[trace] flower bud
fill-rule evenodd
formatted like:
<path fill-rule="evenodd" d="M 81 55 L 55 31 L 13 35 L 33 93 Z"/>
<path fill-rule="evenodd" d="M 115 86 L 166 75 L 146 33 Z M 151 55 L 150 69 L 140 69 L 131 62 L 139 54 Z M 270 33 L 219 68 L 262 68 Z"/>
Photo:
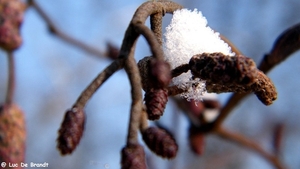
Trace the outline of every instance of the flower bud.
<path fill-rule="evenodd" d="M 122 149 L 121 156 L 122 156 L 121 163 L 121 169 L 144 169 L 148 168 L 146 166 L 145 154 L 144 150 L 142 146 L 137 144 L 130 144 L 132 145 L 128 145 Z"/>
<path fill-rule="evenodd" d="M 193 126 L 191 128 L 190 126 L 189 133 L 189 144 L 191 149 L 194 153 L 198 155 L 202 155 L 204 153 L 205 143 L 205 135 L 201 132 L 197 131 L 197 128 Z"/>
<path fill-rule="evenodd" d="M 144 98 L 147 109 L 148 119 L 151 120 L 158 120 L 163 114 L 166 104 L 168 100 L 168 93 L 167 89 L 153 89 L 153 88 L 151 89 L 145 93 L 145 98 Z"/>
<path fill-rule="evenodd" d="M 167 62 L 163 61 L 159 61 L 155 58 L 151 57 L 147 56 L 149 57 L 145 57 L 138 62 L 138 66 L 141 76 L 142 82 L 142 86 L 145 91 L 146 91 L 152 88 L 164 88 L 168 86 L 171 80 L 171 73 L 170 66 Z"/>
<path fill-rule="evenodd" d="M 0 162 L 15 163 L 17 163 L 24 162 L 25 158 L 25 149 L 26 135 L 26 131 L 24 115 L 22 111 L 17 105 L 13 104 L 6 104 L 0 106 Z M 7 166 L 6 166 L 7 169 L 11 167 Z"/>
<path fill-rule="evenodd" d="M 173 158 L 176 156 L 178 150 L 178 146 L 175 140 L 171 134 L 167 131 L 163 129 L 155 127 L 150 127 L 148 128 L 142 132 L 142 137 L 145 142 L 149 148 L 151 150 L 158 155 L 164 158 L 172 159 Z"/>
<path fill-rule="evenodd" d="M 165 61 L 161 61 L 156 59 L 152 59 L 154 60 L 151 60 L 151 74 L 153 81 L 155 85 L 155 86 L 152 87 L 159 88 L 163 88 L 168 86 L 171 80 L 171 74 L 170 65 Z"/>
<path fill-rule="evenodd" d="M 113 60 L 117 59 L 119 55 L 119 48 L 113 44 L 109 42 L 107 42 L 106 45 L 106 51 L 107 49 L 106 55 L 107 57 Z"/>
<path fill-rule="evenodd" d="M 152 89 L 154 85 L 152 79 L 151 81 L 150 70 L 150 61 L 154 59 L 153 57 L 147 56 L 149 57 L 145 57 L 138 62 L 138 66 L 141 77 L 142 85 L 143 90 L 146 91 Z"/>
<path fill-rule="evenodd" d="M 61 153 L 63 155 L 64 155 L 72 153 L 79 143 L 81 138 L 82 137 L 85 123 L 85 116 L 84 112 L 82 108 L 73 107 L 73 108 L 67 111 L 65 115 L 64 119 L 59 130 L 59 135 L 57 141 L 58 142 L 57 147 Z"/>

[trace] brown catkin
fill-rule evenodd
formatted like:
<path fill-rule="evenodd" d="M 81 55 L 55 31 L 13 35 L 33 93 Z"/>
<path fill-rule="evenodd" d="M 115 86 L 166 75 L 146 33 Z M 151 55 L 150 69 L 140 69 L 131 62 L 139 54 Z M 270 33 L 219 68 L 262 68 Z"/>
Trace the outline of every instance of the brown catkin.
<path fill-rule="evenodd" d="M 271 80 L 262 72 L 258 70 L 257 77 L 254 83 L 250 85 L 236 85 L 234 84 L 225 86 L 225 85 L 206 83 L 206 88 L 208 92 L 213 92 L 217 93 L 230 92 L 243 93 L 247 93 L 254 92 L 254 93 L 257 97 L 263 104 L 268 105 L 272 104 L 277 98 L 277 92 L 275 87 Z"/>
<path fill-rule="evenodd" d="M 149 56 L 147 57 L 145 57 L 138 62 L 138 66 L 141 77 L 142 85 L 143 90 L 146 91 L 150 89 L 154 86 L 152 79 L 151 81 L 150 70 L 150 61 L 155 58 Z"/>
<path fill-rule="evenodd" d="M 166 104 L 168 100 L 168 90 L 166 89 L 155 89 L 153 88 L 147 91 L 146 90 L 144 101 L 145 99 L 145 104 L 147 108 L 148 119 L 151 120 L 157 120 L 163 115 Z"/>
<path fill-rule="evenodd" d="M 275 87 L 271 80 L 262 72 L 260 71 L 259 70 L 258 77 L 255 83 L 251 85 L 251 87 L 253 90 L 255 94 L 260 101 L 266 105 L 269 105 L 273 103 L 273 101 L 277 99 L 277 92 Z"/>
<path fill-rule="evenodd" d="M 216 83 L 220 85 L 236 84 L 243 85 L 249 85 L 255 82 L 255 79 L 257 75 L 257 70 L 255 62 L 251 59 L 241 55 L 233 56 L 228 56 L 221 53 L 205 53 L 193 56 L 189 63 L 191 71 L 194 76 L 210 82 L 212 83 Z"/>
<path fill-rule="evenodd" d="M 16 163 L 19 164 L 22 162 L 24 162 L 25 158 L 25 152 L 26 134 L 26 130 L 24 114 L 20 108 L 17 105 L 13 104 L 5 104 L 0 106 L 0 162 L 12 163 Z M 22 166 L 18 165 L 18 167 L 12 167 L 15 169 L 20 169 L 21 167 Z M 5 169 L 10 169 L 12 168 L 7 165 L 6 165 Z"/>
<path fill-rule="evenodd" d="M 205 54 L 201 54 L 193 56 L 189 63 L 192 74 L 196 77 L 206 80 L 206 88 L 208 92 L 221 93 L 227 92 L 246 93 L 254 92 L 254 93 L 263 104 L 268 105 L 272 104 L 275 99 L 276 101 L 277 95 L 276 88 L 270 79 L 261 71 L 257 69 L 255 64 L 253 60 L 242 55 L 234 56 L 233 57 L 224 55 L 221 53 L 215 53 L 209 54 L 203 53 Z"/>
<path fill-rule="evenodd" d="M 168 86 L 171 80 L 171 73 L 170 66 L 167 62 L 163 61 L 160 61 L 155 58 L 148 56 L 149 57 L 145 57 L 138 62 L 138 66 L 140 73 L 142 81 L 142 86 L 145 91 L 146 91 L 152 88 L 164 88 Z"/>
<path fill-rule="evenodd" d="M 147 167 L 146 165 L 145 154 L 144 150 L 142 146 L 138 144 L 131 144 L 129 145 L 125 145 L 127 146 L 123 148 L 121 152 L 121 169 L 146 169 Z"/>
<path fill-rule="evenodd" d="M 151 61 L 151 73 L 152 79 L 154 83 L 154 88 L 164 88 L 168 86 L 171 80 L 171 70 L 170 66 L 168 62 L 155 59 L 154 59 L 152 60 Z"/>
<path fill-rule="evenodd" d="M 84 110 L 80 108 L 74 107 L 66 112 L 64 119 L 59 130 L 59 135 L 57 141 L 58 142 L 57 147 L 63 156 L 64 155 L 69 154 L 73 152 L 79 143 L 81 138 L 82 137 L 85 123 L 85 115 Z"/>
<path fill-rule="evenodd" d="M 142 132 L 142 137 L 149 149 L 158 155 L 164 158 L 170 159 L 175 158 L 178 150 L 178 146 L 176 142 L 171 133 L 163 129 L 155 127 L 150 127 L 148 128 Z"/>

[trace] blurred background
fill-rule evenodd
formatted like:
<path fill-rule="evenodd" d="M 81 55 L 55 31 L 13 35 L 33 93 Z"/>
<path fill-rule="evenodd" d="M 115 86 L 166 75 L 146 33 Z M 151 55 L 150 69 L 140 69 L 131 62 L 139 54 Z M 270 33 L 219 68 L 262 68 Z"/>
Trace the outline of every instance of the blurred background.
<path fill-rule="evenodd" d="M 66 110 L 72 106 L 81 92 L 112 60 L 89 54 L 51 34 L 47 25 L 34 8 L 29 8 L 25 14 L 24 22 L 21 29 L 23 44 L 15 53 L 17 81 L 15 97 L 16 103 L 24 110 L 26 117 L 28 137 L 27 141 L 26 162 L 49 163 L 49 168 L 113 169 L 120 168 L 120 151 L 126 142 L 130 103 L 130 88 L 126 73 L 122 70 L 116 73 L 99 89 L 88 103 L 86 108 L 87 118 L 84 135 L 79 145 L 72 155 L 62 157 L 56 149 L 56 143 L 57 133 Z M 263 56 L 270 51 L 275 40 L 284 30 L 300 22 L 300 1 L 296 0 L 251 0 L 217 0 L 213 1 L 207 0 L 176 0 L 176 2 L 190 9 L 198 8 L 208 20 L 208 25 L 225 36 L 231 41 L 247 56 L 253 58 L 258 64 Z M 266 150 L 271 150 L 272 135 L 275 127 L 279 123 L 284 125 L 283 142 L 281 149 L 281 159 L 289 168 L 294 169 L 300 168 L 300 113 L 299 94 L 300 53 L 298 51 L 268 74 L 276 85 L 278 93 L 278 99 L 271 106 L 264 106 L 253 94 L 246 98 L 231 114 L 224 124 L 226 128 L 241 133 L 263 145 Z M 67 34 L 104 52 L 108 41 L 120 47 L 126 29 L 136 9 L 144 0 L 115 1 L 103 0 L 76 0 L 52 1 L 36 1 L 49 16 L 58 28 Z M 167 106 L 166 111 L 160 122 L 173 132 L 179 145 L 179 155 L 173 160 L 164 160 L 154 155 L 146 148 L 147 158 L 152 161 L 148 168 L 163 169 L 190 169 L 195 168 L 211 169 L 218 168 L 269 169 L 274 168 L 269 163 L 256 154 L 244 148 L 213 135 L 206 137 L 205 153 L 201 156 L 197 156 L 190 150 L 187 138 L 188 120 L 176 107 L 171 100 Z M 0 102 L 4 102 L 7 78 L 7 62 L 6 53 L 0 50 Z M 140 38 L 137 45 L 136 54 L 137 60 L 151 54 L 144 39 Z M 223 105 L 226 101 L 229 94 L 222 94 L 218 97 Z M 170 23 L 171 15 L 167 15 L 164 19 L 164 28 Z"/>

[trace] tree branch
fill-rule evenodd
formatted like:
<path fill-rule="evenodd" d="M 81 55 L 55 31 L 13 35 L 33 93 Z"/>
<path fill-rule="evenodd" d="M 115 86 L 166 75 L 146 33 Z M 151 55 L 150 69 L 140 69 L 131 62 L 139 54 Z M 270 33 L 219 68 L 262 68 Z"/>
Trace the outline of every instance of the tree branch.
<path fill-rule="evenodd" d="M 255 152 L 267 160 L 271 164 L 278 169 L 285 169 L 285 167 L 276 156 L 269 153 L 263 149 L 260 145 L 249 139 L 240 134 L 231 132 L 223 128 L 220 127 L 213 132 L 224 139 L 229 140 L 247 148 Z"/>
<path fill-rule="evenodd" d="M 58 28 L 56 25 L 51 19 L 44 11 L 35 1 L 36 0 L 31 0 L 30 2 L 31 6 L 35 8 L 38 13 L 46 23 L 48 25 L 51 32 L 52 33 L 56 35 L 60 38 L 66 42 L 75 46 L 94 56 L 100 57 L 103 58 L 103 56 L 107 56 L 108 55 L 107 52 L 104 52 L 99 50 L 84 43 L 68 35 Z"/>
<path fill-rule="evenodd" d="M 14 101 L 13 100 L 15 89 L 15 65 L 14 56 L 12 52 L 8 52 L 7 59 L 8 57 L 8 80 L 7 87 L 6 100 L 6 104 L 10 104 Z"/>

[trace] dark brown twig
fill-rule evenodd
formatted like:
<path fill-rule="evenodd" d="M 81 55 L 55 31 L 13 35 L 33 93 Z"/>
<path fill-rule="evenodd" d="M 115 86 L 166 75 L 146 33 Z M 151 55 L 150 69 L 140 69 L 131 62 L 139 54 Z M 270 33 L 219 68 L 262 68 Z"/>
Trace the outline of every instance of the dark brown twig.
<path fill-rule="evenodd" d="M 178 76 L 182 74 L 183 73 L 185 73 L 189 71 L 190 69 L 190 68 L 189 64 L 185 64 L 181 65 L 173 69 L 171 73 L 172 77 L 173 78 Z"/>
<path fill-rule="evenodd" d="M 276 156 L 273 155 L 264 150 L 260 145 L 249 139 L 237 133 L 234 133 L 227 130 L 223 128 L 219 127 L 214 133 L 223 138 L 227 140 L 229 140 L 247 148 L 255 152 L 264 158 L 268 161 L 275 167 L 278 169 L 285 169 L 285 167 Z"/>

